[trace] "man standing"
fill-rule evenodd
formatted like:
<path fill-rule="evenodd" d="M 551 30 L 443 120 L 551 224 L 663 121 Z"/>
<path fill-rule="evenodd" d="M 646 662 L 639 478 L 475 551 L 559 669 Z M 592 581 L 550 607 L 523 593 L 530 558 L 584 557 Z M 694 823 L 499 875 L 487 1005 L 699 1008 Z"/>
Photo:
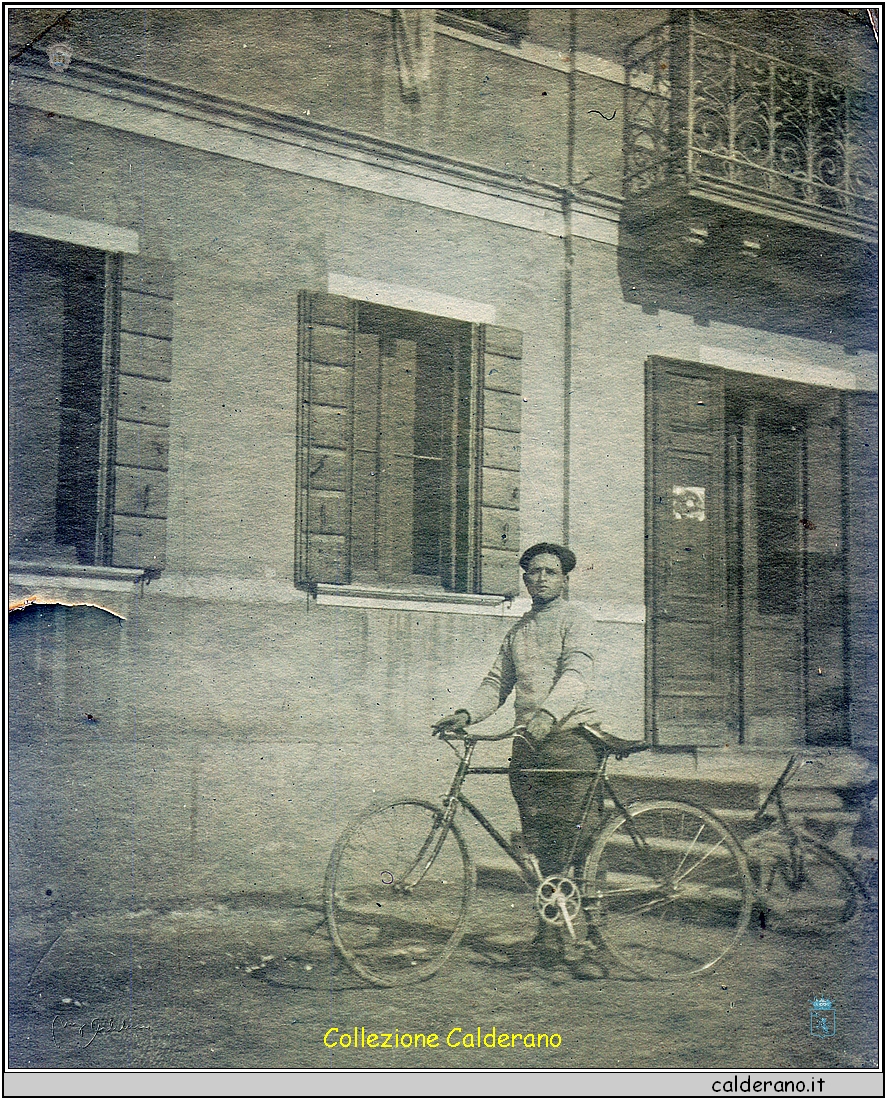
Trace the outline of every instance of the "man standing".
<path fill-rule="evenodd" d="M 441 732 L 476 724 L 494 713 L 515 690 L 515 722 L 526 730 L 514 738 L 510 769 L 511 788 L 519 809 L 525 849 L 537 860 L 544 877 L 564 870 L 575 835 L 575 827 L 589 783 L 584 777 L 526 775 L 523 768 L 567 768 L 594 770 L 600 757 L 593 740 L 582 729 L 583 724 L 594 720 L 590 697 L 593 672 L 594 621 L 585 609 L 564 599 L 565 580 L 576 564 L 575 555 L 566 547 L 552 543 L 539 543 L 526 550 L 519 560 L 533 607 L 507 633 L 494 664 L 471 699 L 452 714 L 440 719 L 434 730 Z M 594 834 L 600 811 L 599 806 L 576 853 L 577 875 Z"/>

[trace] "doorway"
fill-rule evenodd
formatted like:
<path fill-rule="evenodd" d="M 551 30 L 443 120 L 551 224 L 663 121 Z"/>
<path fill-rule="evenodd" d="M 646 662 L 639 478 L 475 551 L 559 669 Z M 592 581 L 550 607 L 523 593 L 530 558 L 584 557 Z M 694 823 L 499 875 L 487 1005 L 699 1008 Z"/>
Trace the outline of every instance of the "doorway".
<path fill-rule="evenodd" d="M 648 445 L 647 588 L 648 715 L 653 737 L 661 743 L 775 746 L 849 744 L 847 500 L 845 395 L 840 391 L 657 358 L 648 363 L 647 390 Z"/>
<path fill-rule="evenodd" d="M 732 660 L 729 686 L 739 742 L 756 745 L 849 744 L 845 659 L 847 593 L 843 530 L 843 417 L 841 393 L 810 386 L 791 386 L 755 377 L 725 373 L 727 623 Z"/>

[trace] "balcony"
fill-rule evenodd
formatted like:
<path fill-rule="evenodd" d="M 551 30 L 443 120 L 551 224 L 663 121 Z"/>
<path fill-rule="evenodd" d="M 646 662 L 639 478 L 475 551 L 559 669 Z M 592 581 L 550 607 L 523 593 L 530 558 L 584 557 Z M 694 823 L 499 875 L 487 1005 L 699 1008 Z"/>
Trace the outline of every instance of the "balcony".
<path fill-rule="evenodd" d="M 878 229 L 878 97 L 842 84 L 829 76 L 727 39 L 706 13 L 682 11 L 629 46 L 626 59 L 623 227 L 627 244 L 647 254 L 642 269 L 631 273 L 658 300 L 669 273 L 686 277 L 704 269 L 716 313 L 718 297 L 729 297 L 749 309 L 798 314 L 813 294 L 837 315 L 837 337 L 857 346 L 859 324 L 870 325 L 873 317 Z M 794 329 L 804 329 L 804 318 L 794 318 Z"/>

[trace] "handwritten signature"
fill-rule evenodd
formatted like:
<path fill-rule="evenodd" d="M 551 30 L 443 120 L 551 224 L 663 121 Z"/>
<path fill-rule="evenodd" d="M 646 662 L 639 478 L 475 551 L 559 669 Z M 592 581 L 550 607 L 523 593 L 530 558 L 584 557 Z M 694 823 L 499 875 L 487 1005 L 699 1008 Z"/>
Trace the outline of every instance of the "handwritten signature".
<path fill-rule="evenodd" d="M 113 1035 L 139 1030 L 149 1030 L 148 1025 L 138 1025 L 124 1017 L 117 1018 L 112 1016 L 105 1018 L 94 1018 L 86 1022 L 82 1023 L 64 1017 L 58 1013 L 52 1018 L 51 1031 L 53 1040 L 57 1040 L 57 1033 L 70 1028 L 76 1030 L 79 1039 L 83 1041 L 85 1047 L 89 1047 L 99 1034 Z"/>

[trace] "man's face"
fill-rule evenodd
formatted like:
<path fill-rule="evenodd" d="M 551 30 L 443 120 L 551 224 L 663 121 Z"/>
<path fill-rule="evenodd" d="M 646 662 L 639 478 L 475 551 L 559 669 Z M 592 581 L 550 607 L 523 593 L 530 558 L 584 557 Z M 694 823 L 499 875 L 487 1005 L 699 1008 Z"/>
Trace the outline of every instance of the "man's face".
<path fill-rule="evenodd" d="M 560 559 L 555 554 L 543 553 L 535 556 L 531 559 L 524 574 L 524 581 L 535 606 L 547 604 L 562 594 L 566 580 Z"/>

